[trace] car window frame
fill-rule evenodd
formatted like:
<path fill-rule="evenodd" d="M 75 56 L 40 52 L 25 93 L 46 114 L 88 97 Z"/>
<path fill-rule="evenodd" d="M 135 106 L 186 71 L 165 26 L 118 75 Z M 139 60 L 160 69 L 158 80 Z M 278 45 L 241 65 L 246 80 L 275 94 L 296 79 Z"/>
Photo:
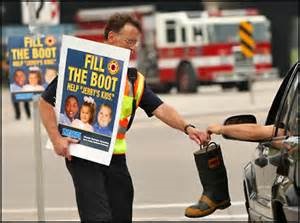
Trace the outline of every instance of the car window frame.
<path fill-rule="evenodd" d="M 297 94 L 297 89 L 293 92 L 294 88 L 295 81 L 297 81 L 297 77 L 298 69 L 295 69 L 290 79 L 289 78 L 288 86 L 285 92 L 284 96 L 281 101 L 280 106 L 278 110 L 278 112 L 275 116 L 275 121 L 274 126 L 275 124 L 275 130 L 273 133 L 273 137 L 277 137 L 278 135 L 279 128 L 281 128 L 285 130 L 284 134 L 286 135 L 288 126 L 286 126 L 289 120 L 292 107 L 285 108 L 287 101 L 289 96 L 291 96 L 291 101 L 293 105 L 295 98 L 295 97 Z M 283 119 L 283 116 L 287 115 L 285 116 L 287 116 L 286 119 L 287 117 L 286 123 L 282 123 Z"/>
<path fill-rule="evenodd" d="M 298 100 L 299 94 L 298 92 L 299 88 L 299 77 L 297 77 L 297 76 L 299 72 L 299 71 L 300 70 L 296 71 L 295 79 L 297 79 L 294 81 L 298 82 L 296 84 L 296 89 L 293 95 L 292 96 L 292 101 L 291 106 L 288 112 L 287 119 L 287 125 L 285 129 L 285 133 L 289 130 L 293 130 L 289 127 L 291 127 L 290 122 L 291 118 L 295 118 L 297 117 L 293 117 L 292 114 L 294 115 L 293 111 L 294 111 L 298 109 L 293 107 L 297 107 L 297 106 L 299 99 Z M 294 136 L 294 132 L 289 131 L 293 134 L 288 136 Z M 298 115 L 296 111 L 296 116 Z M 294 105 L 296 106 L 293 106 Z"/>
<path fill-rule="evenodd" d="M 297 62 L 287 73 L 287 74 L 284 78 L 275 96 L 269 111 L 267 117 L 265 124 L 266 125 L 272 125 L 276 123 L 276 118 L 279 111 L 282 112 L 282 110 L 285 99 L 287 96 L 291 86 L 293 78 L 293 74 L 295 76 L 296 73 L 299 68 L 299 62 Z"/>

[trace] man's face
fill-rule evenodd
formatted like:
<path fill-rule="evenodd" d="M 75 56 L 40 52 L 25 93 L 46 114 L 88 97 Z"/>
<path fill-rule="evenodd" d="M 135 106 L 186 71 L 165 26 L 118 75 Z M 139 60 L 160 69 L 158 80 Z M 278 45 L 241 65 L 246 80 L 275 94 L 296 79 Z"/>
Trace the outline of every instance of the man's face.
<path fill-rule="evenodd" d="M 67 117 L 71 120 L 73 120 L 77 113 L 79 109 L 78 106 L 77 100 L 71 97 L 71 98 L 68 99 L 65 106 L 65 110 Z"/>
<path fill-rule="evenodd" d="M 25 83 L 25 76 L 24 72 L 20 71 L 17 71 L 15 74 L 14 78 L 15 82 L 18 86 L 23 86 Z"/>
<path fill-rule="evenodd" d="M 122 47 L 128 49 L 132 51 L 136 50 L 140 37 L 141 34 L 137 28 L 129 23 L 128 23 L 117 33 L 116 33 L 112 31 L 109 33 L 107 42 L 112 45 L 119 46 L 117 47 Z"/>
<path fill-rule="evenodd" d="M 98 113 L 97 120 L 98 118 L 98 123 L 101 127 L 105 127 L 108 126 L 111 120 L 111 109 L 109 107 L 103 106 L 102 107 Z"/>

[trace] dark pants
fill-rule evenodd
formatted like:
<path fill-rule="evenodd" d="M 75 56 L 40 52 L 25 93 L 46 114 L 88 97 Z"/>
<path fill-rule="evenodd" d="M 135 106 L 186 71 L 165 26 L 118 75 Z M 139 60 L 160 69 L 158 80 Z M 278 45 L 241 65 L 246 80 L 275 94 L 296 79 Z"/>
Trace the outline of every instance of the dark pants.
<path fill-rule="evenodd" d="M 20 119 L 21 116 L 20 105 L 21 102 L 13 102 L 13 106 L 15 111 L 15 117 L 16 119 Z M 30 118 L 31 114 L 30 109 L 29 102 L 25 101 L 22 103 L 24 103 L 24 107 L 27 117 Z"/>
<path fill-rule="evenodd" d="M 105 166 L 100 164 L 75 157 L 72 157 L 72 161 L 66 161 L 66 165 L 73 179 L 75 190 L 78 209 L 81 221 L 113 222 L 115 223 L 132 222 L 133 189 L 132 181 L 126 163 L 126 159 L 125 155 L 113 155 L 110 166 Z"/>

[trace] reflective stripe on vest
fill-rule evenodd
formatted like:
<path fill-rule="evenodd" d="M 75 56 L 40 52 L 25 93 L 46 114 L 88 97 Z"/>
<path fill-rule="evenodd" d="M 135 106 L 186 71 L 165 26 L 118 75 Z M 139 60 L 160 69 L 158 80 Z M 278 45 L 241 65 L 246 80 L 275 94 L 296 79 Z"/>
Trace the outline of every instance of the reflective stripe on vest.
<path fill-rule="evenodd" d="M 132 109 L 133 95 L 131 82 L 127 79 L 126 82 L 125 91 L 124 93 L 122 105 L 120 119 L 119 124 L 119 128 L 117 134 L 117 138 L 115 144 L 114 150 L 113 154 L 123 154 L 126 152 L 127 148 L 125 137 L 129 120 L 129 118 L 132 113 Z M 140 102 L 144 89 L 144 76 L 138 72 L 136 82 L 135 80 L 134 86 L 134 90 L 136 102 L 136 108 L 137 108 Z"/>

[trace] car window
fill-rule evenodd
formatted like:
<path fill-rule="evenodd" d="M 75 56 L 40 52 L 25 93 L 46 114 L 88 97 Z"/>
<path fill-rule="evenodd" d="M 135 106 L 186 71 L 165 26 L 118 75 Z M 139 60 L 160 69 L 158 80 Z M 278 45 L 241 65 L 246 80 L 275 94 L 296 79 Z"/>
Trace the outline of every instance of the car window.
<path fill-rule="evenodd" d="M 291 131 L 294 127 L 296 115 L 297 105 L 298 101 L 296 101 L 297 93 L 298 82 L 298 78 L 295 74 L 293 77 L 292 83 L 289 88 L 286 97 L 283 98 L 283 102 L 281 104 L 281 110 L 279 107 L 279 110 L 276 116 L 276 125 L 275 123 L 276 129 L 274 133 L 274 137 L 286 135 L 290 135 Z"/>
<path fill-rule="evenodd" d="M 268 114 L 265 125 L 271 125 L 275 123 L 276 117 L 279 114 L 277 114 L 280 107 L 281 102 L 285 96 L 285 92 L 287 88 L 289 85 L 291 77 L 294 72 L 295 68 L 296 70 L 298 65 L 297 62 L 287 73 L 280 86 L 274 99 Z"/>
<path fill-rule="evenodd" d="M 297 74 L 296 80 L 297 84 L 296 89 L 297 87 L 296 92 L 294 96 L 293 103 L 288 119 L 288 121 L 287 130 L 289 131 L 289 135 L 298 136 L 299 136 L 300 120 L 300 112 L 298 108 L 299 102 L 299 84 L 298 80 L 299 76 L 299 71 Z"/>

